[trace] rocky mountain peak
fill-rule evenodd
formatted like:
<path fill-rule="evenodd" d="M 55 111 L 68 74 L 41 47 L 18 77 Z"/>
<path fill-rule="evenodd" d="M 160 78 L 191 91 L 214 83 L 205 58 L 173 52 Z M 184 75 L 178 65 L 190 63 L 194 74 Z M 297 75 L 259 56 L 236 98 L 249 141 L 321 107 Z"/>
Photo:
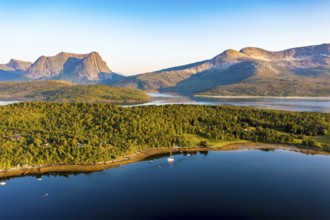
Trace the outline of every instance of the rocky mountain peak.
<path fill-rule="evenodd" d="M 8 62 L 10 63 L 7 63 L 7 66 L 15 70 L 25 70 L 31 66 L 31 62 L 27 62 L 14 59 L 12 59 Z"/>
<path fill-rule="evenodd" d="M 100 75 L 102 72 L 102 79 L 105 73 L 106 74 L 110 74 L 111 76 L 112 71 L 107 67 L 106 62 L 103 61 L 100 55 L 96 52 L 93 52 L 89 54 L 79 62 L 77 64 L 74 69 L 74 72 L 79 75 L 77 76 L 80 78 L 84 78 L 93 81 L 98 80 L 100 79 Z"/>
<path fill-rule="evenodd" d="M 0 64 L 0 70 L 9 71 L 20 71 L 18 72 L 24 71 L 31 66 L 31 63 L 29 62 L 22 61 L 14 59 L 12 59 L 6 64 Z"/>
<path fill-rule="evenodd" d="M 245 54 L 242 54 L 242 53 L 232 49 L 229 49 L 210 60 L 213 65 L 219 66 L 227 65 L 230 63 L 234 62 L 238 62 L 246 58 L 247 58 Z"/>
<path fill-rule="evenodd" d="M 86 64 L 90 64 L 92 66 L 99 72 L 111 72 L 111 70 L 107 67 L 106 62 L 102 60 L 101 56 L 96 52 L 92 52 L 84 59 L 84 63 Z"/>
<path fill-rule="evenodd" d="M 34 79 L 53 78 L 51 77 L 59 78 L 63 77 L 71 81 L 79 81 L 83 78 L 87 80 L 99 80 L 98 74 L 103 73 L 111 73 L 111 70 L 107 67 L 105 63 L 97 52 L 93 52 L 86 54 L 77 54 L 71 53 L 61 52 L 56 55 L 47 57 L 46 56 L 42 56 L 34 63 L 31 66 L 26 72 L 26 77 Z M 76 80 L 75 77 L 79 77 Z"/>
<path fill-rule="evenodd" d="M 240 53 L 242 53 L 248 56 L 257 57 L 267 57 L 271 54 L 273 53 L 271 52 L 260 48 L 254 47 L 245 47 L 247 48 L 242 48 L 240 51 Z"/>

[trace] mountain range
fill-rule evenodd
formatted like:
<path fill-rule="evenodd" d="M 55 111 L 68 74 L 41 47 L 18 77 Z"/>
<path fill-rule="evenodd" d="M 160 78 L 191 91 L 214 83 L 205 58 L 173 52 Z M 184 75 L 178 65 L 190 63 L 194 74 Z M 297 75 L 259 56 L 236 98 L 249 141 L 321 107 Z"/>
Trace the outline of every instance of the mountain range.
<path fill-rule="evenodd" d="M 148 73 L 127 77 L 116 82 L 115 85 L 141 89 L 144 90 L 154 90 L 192 94 L 219 96 L 229 96 L 246 95 L 277 96 L 330 96 L 330 44 L 322 44 L 322 45 L 294 48 L 277 52 L 271 52 L 263 49 L 252 47 L 243 48 L 239 51 L 229 49 L 211 59 L 199 62 Z"/>
<path fill-rule="evenodd" d="M 273 52 L 254 47 L 243 48 L 239 51 L 230 49 L 208 60 L 161 70 L 126 77 L 112 72 L 97 52 L 86 54 L 59 53 L 58 55 L 51 57 L 42 56 L 33 63 L 25 62 L 12 59 L 8 64 L 0 65 L 0 81 L 19 80 L 24 81 L 52 79 L 57 80 L 66 80 L 77 84 L 97 83 L 133 88 L 148 91 L 162 91 L 189 94 L 220 96 L 255 95 L 264 96 L 330 96 L 330 44 L 319 45 L 287 49 L 283 51 Z"/>
<path fill-rule="evenodd" d="M 79 84 L 98 83 L 105 81 L 114 81 L 123 77 L 122 76 L 114 73 L 110 70 L 97 52 L 92 52 L 88 54 L 78 54 L 62 52 L 56 55 L 47 57 L 43 56 L 39 57 L 34 63 L 20 61 L 12 59 L 9 63 L 0 65 L 0 81 L 24 81 L 47 80 L 64 80 Z"/>

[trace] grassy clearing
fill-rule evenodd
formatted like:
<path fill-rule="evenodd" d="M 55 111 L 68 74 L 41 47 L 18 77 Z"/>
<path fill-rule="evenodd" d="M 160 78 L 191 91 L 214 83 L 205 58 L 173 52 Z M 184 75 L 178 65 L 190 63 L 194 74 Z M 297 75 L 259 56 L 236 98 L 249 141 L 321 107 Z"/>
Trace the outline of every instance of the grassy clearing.
<path fill-rule="evenodd" d="M 251 141 L 241 140 L 227 141 L 217 140 L 210 138 L 205 138 L 199 135 L 191 134 L 185 134 L 185 136 L 192 144 L 196 146 L 202 141 L 207 141 L 208 145 L 211 147 L 222 147 L 227 146 L 230 144 L 250 143 L 249 142 Z"/>
<path fill-rule="evenodd" d="M 322 146 L 322 144 L 326 144 L 330 145 L 330 135 L 325 135 L 323 136 L 310 136 L 306 138 L 313 141 L 314 141 L 321 144 Z"/>

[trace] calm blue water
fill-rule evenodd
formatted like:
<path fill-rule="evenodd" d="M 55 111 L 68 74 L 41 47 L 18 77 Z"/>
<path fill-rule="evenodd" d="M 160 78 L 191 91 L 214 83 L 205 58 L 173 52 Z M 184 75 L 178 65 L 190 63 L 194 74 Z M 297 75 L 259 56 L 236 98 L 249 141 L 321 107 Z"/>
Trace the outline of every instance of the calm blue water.
<path fill-rule="evenodd" d="M 171 93 L 148 93 L 153 98 L 150 102 L 138 105 L 129 105 L 132 106 L 155 105 L 178 104 L 184 104 L 207 105 L 222 105 L 245 106 L 251 106 L 266 109 L 284 110 L 293 111 L 325 112 L 330 112 L 330 99 L 304 99 L 272 98 L 243 98 L 239 99 L 237 98 L 233 99 L 229 98 L 208 98 L 189 96 L 184 96 L 177 94 Z M 19 102 L 17 101 L 0 101 L 0 105 L 6 105 Z"/>
<path fill-rule="evenodd" d="M 280 150 L 268 152 L 256 150 L 246 151 L 210 152 L 206 154 L 199 153 L 190 156 L 176 155 L 174 164 L 168 164 L 165 158 L 153 159 L 153 163 L 144 161 L 94 173 L 63 176 L 42 176 L 42 181 L 38 181 L 36 177 L 26 177 L 9 179 L 5 186 L 0 187 L 0 220 L 21 219 L 124 219 L 268 219 L 330 220 L 330 157 L 318 155 L 314 156 Z"/>
<path fill-rule="evenodd" d="M 17 103 L 20 101 L 0 101 L 0 105 L 7 105 Z"/>
<path fill-rule="evenodd" d="M 184 96 L 172 93 L 173 94 L 165 93 L 148 93 L 152 96 L 152 101 L 141 105 L 154 105 L 177 104 L 185 104 L 208 105 L 223 105 L 246 106 L 252 106 L 265 109 L 285 110 L 292 111 L 298 111 L 321 112 L 330 112 L 330 98 L 326 99 L 302 99 L 274 98 L 216 98 L 209 98 L 189 96 Z"/>

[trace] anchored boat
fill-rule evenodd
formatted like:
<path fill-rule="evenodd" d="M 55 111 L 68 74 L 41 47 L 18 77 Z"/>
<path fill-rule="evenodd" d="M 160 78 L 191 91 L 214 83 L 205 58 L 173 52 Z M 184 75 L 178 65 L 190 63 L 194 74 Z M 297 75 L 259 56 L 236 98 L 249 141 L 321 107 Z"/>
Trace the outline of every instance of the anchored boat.
<path fill-rule="evenodd" d="M 167 159 L 168 162 L 170 163 L 174 162 L 174 158 L 172 154 L 172 151 L 170 151 L 170 157 L 168 158 Z"/>

